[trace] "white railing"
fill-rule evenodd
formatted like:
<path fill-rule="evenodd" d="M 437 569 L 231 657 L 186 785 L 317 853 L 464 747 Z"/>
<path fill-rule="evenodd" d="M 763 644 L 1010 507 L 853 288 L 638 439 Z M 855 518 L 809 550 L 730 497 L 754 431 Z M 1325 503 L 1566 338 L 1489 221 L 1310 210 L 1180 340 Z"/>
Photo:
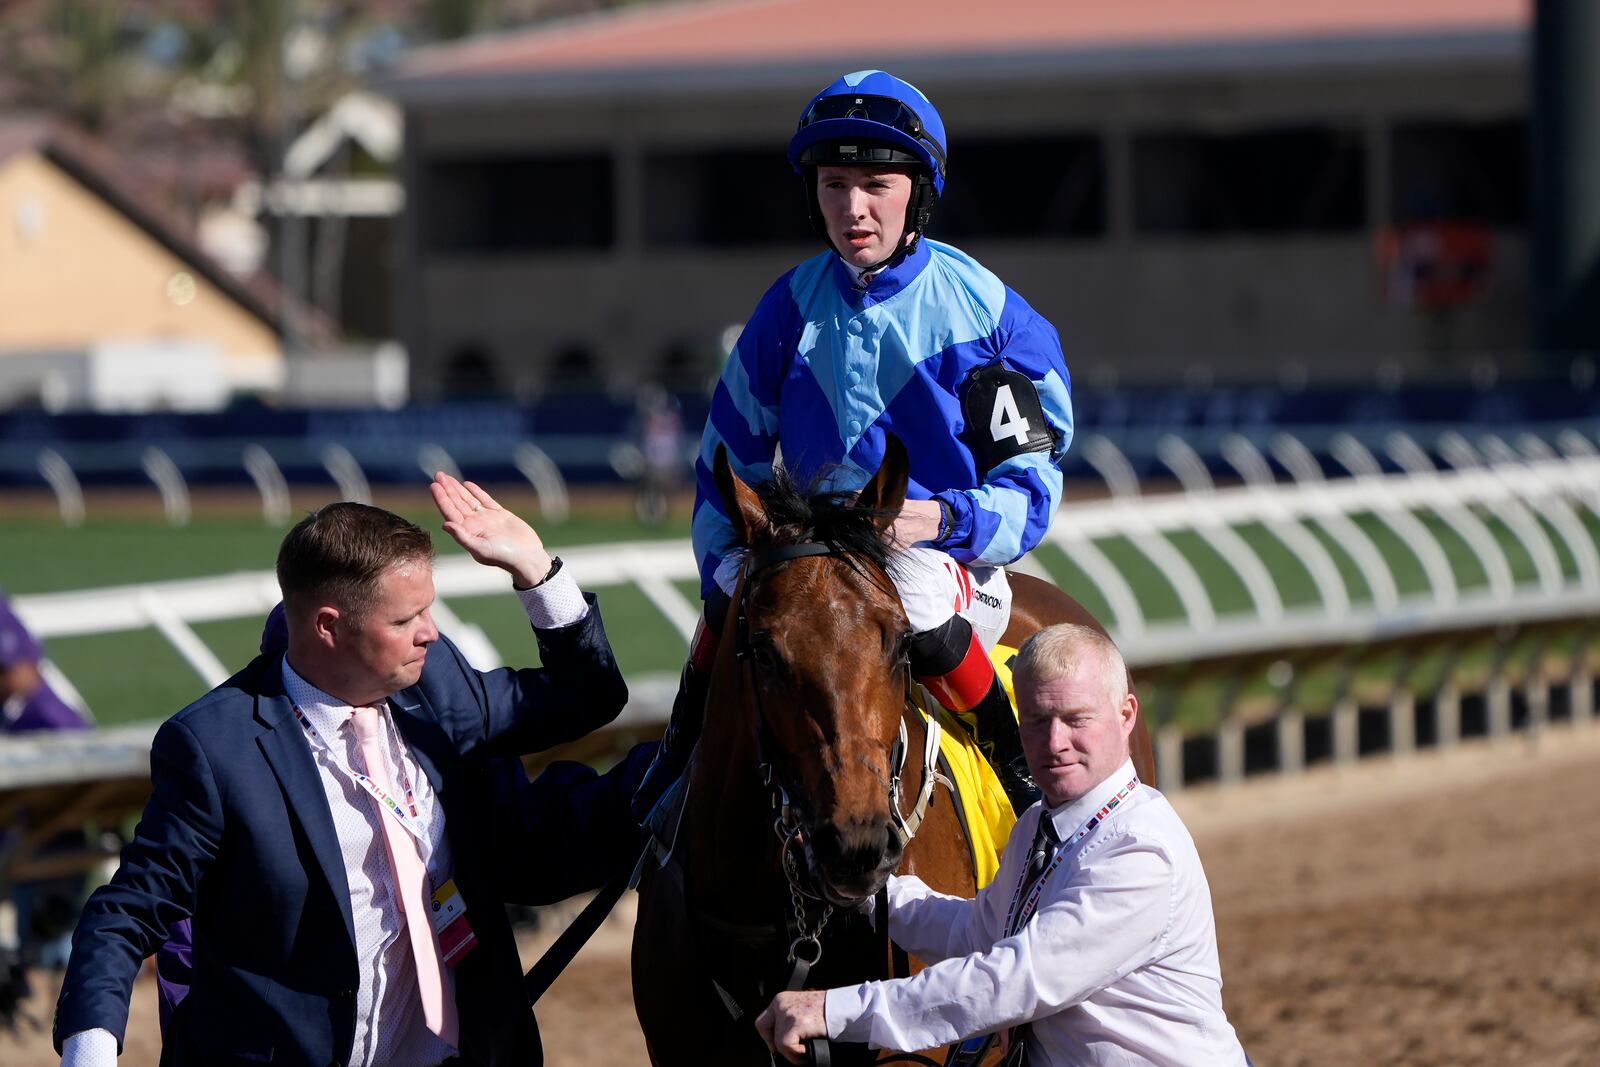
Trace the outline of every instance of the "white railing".
<path fill-rule="evenodd" d="M 1172 439 L 1166 451 L 1187 492 L 1142 496 L 1110 473 L 1111 498 L 1068 505 L 1048 537 L 1094 583 L 1112 611 L 1108 623 L 1132 664 L 1145 665 L 1323 643 L 1361 641 L 1479 625 L 1580 616 L 1600 612 L 1600 551 L 1578 513 L 1600 514 L 1600 455 L 1524 458 L 1508 455 L 1446 472 L 1418 467 L 1404 440 L 1393 448 L 1414 463 L 1410 473 L 1383 475 L 1353 454 L 1354 440 L 1336 443 L 1357 475 L 1330 481 L 1310 472 L 1298 443 L 1280 439 L 1273 448 L 1299 480 L 1271 483 L 1261 456 L 1240 437 L 1226 446 L 1247 480 L 1239 487 L 1215 488 L 1192 453 Z M 279 598 L 272 572 L 261 571 L 208 578 L 16 597 L 16 609 L 42 639 L 153 627 L 162 632 L 203 680 L 215 685 L 226 674 L 189 627 L 194 623 L 263 615 Z M 562 549 L 572 570 L 587 586 L 632 585 L 640 589 L 687 642 L 699 608 L 672 583 L 696 579 L 693 553 L 686 541 L 650 541 Z M 504 591 L 504 575 L 460 557 L 441 559 L 435 579 L 447 627 L 477 663 L 498 664 L 498 657 L 472 626 L 454 623 L 448 600 Z M 1106 557 L 1103 543 L 1126 538 L 1175 589 L 1185 616 L 1179 620 L 1150 621 L 1131 584 Z M 1286 609 L 1267 562 L 1237 531 L 1248 524 L 1265 527 L 1306 565 L 1319 592 L 1319 603 Z M 1224 613 L 1214 604 L 1193 563 L 1173 543 L 1174 534 L 1197 533 L 1238 575 L 1252 602 L 1252 611 Z M 1408 547 L 1430 580 L 1426 594 L 1398 595 L 1394 560 L 1384 555 L 1352 519 L 1367 514 L 1385 525 Z M 1462 586 L 1437 538 L 1417 516 L 1433 514 L 1471 548 L 1489 581 L 1482 586 Z M 1536 582 L 1514 583 L 1510 555 L 1474 509 L 1498 515 L 1536 563 Z M 1372 595 L 1355 603 L 1327 549 L 1308 530 L 1318 523 L 1347 551 Z M 1564 542 L 1578 573 L 1570 578 L 1562 573 L 1549 529 Z M 1105 464 L 1110 442 L 1090 439 L 1084 449 Z"/>
<path fill-rule="evenodd" d="M 1352 459 L 1357 476 L 1330 481 L 1306 465 L 1310 455 L 1293 439 L 1278 440 L 1276 450 L 1299 480 L 1276 484 L 1259 452 L 1241 436 L 1225 442 L 1223 452 L 1241 471 L 1243 486 L 1216 489 L 1196 455 L 1174 437 L 1165 442 L 1161 453 L 1187 491 L 1153 496 L 1133 496 L 1104 438 L 1087 444 L 1114 495 L 1106 501 L 1071 505 L 1054 523 L 1049 537 L 1097 587 L 1113 612 L 1109 624 L 1132 665 L 1149 665 L 1317 644 L 1352 643 L 1500 622 L 1530 622 L 1600 613 L 1600 553 L 1578 510 L 1600 516 L 1600 458 L 1590 456 L 1524 458 L 1502 453 L 1499 460 L 1446 471 L 1415 465 L 1421 450 L 1399 437 L 1390 446 L 1413 464 L 1408 473 L 1385 475 Z M 1150 622 L 1126 579 L 1105 556 L 1103 542 L 1123 538 L 1164 575 L 1178 597 L 1184 619 Z M 1253 601 L 1253 611 L 1222 614 L 1192 564 L 1177 548 L 1172 536 L 1193 532 L 1234 570 Z M 1319 594 L 1314 605 L 1286 609 L 1265 560 L 1239 533 L 1239 528 L 1259 524 L 1306 567 Z M 1395 561 L 1380 551 L 1353 519 L 1369 515 L 1390 528 L 1417 559 L 1431 583 L 1427 594 L 1399 596 Z M 1418 516 L 1433 514 L 1469 546 L 1489 580 L 1482 586 L 1462 586 L 1438 539 Z M 1497 515 L 1535 563 L 1536 582 L 1515 583 L 1510 554 L 1475 509 Z M 1319 523 L 1347 553 L 1370 593 L 1365 603 L 1355 603 L 1328 549 L 1310 532 Z M 1574 578 L 1564 576 L 1551 537 L 1540 520 L 1556 531 L 1576 564 Z M 1338 443 L 1341 455 L 1362 447 L 1352 439 Z"/>
<path fill-rule="evenodd" d="M 1330 452 L 1352 476 L 1329 480 L 1301 441 L 1278 434 L 1268 448 L 1293 481 L 1278 483 L 1261 451 L 1241 436 L 1224 441 L 1222 454 L 1239 472 L 1243 485 L 1218 489 L 1192 450 L 1173 437 L 1159 451 L 1186 491 L 1144 496 L 1128 462 L 1107 439 L 1090 436 L 1079 447 L 1108 484 L 1109 499 L 1069 504 L 1048 537 L 1095 585 L 1112 612 L 1107 621 L 1132 665 L 1142 667 L 1316 647 L 1351 645 L 1492 626 L 1594 618 L 1600 614 L 1600 550 L 1583 516 L 1600 521 L 1600 457 L 1589 438 L 1566 432 L 1552 446 L 1536 438 L 1520 439 L 1517 450 L 1494 437 L 1437 443 L 1453 469 L 1437 470 L 1417 443 L 1396 433 L 1385 449 L 1404 473 L 1384 474 L 1370 451 L 1347 434 L 1330 441 Z M 264 615 L 279 598 L 272 572 L 16 597 L 15 609 L 41 639 L 155 627 L 209 686 L 223 681 L 227 670 L 193 630 L 194 623 Z M 638 588 L 687 643 L 700 608 L 673 583 L 695 580 L 694 555 L 686 541 L 655 541 L 563 548 L 567 564 L 587 588 L 628 585 Z M 504 593 L 504 574 L 451 556 L 436 566 L 439 623 L 480 668 L 499 665 L 498 653 L 478 628 L 462 621 L 448 606 L 451 599 Z M 1124 538 L 1164 576 L 1181 602 L 1182 619 L 1149 619 L 1132 583 L 1109 560 L 1104 545 Z M 1239 531 L 1246 526 L 1261 526 L 1306 566 L 1319 595 L 1315 604 L 1287 607 L 1269 564 Z M 1221 612 L 1174 536 L 1195 533 L 1236 572 L 1249 597 L 1248 610 Z M 1356 520 L 1365 518 L 1386 528 L 1414 556 L 1429 584 L 1424 592 L 1401 595 L 1396 565 Z M 627 723 L 660 722 L 671 704 L 671 678 L 636 679 Z M 1427 516 L 1468 545 L 1487 579 L 1478 585 L 1462 584 Z M 1516 582 L 1507 543 L 1490 528 L 1483 515 L 1494 515 L 1534 563 L 1534 580 Z M 1312 526 L 1320 526 L 1361 573 L 1367 595 L 1355 596 Z M 1341 746 L 1352 714 L 1345 699 L 1334 726 Z M 1560 566 L 1557 538 L 1574 564 L 1571 577 Z M 1283 749 L 1290 764 L 1297 742 L 1286 734 Z M 1573 708 L 1589 707 L 1574 681 Z M 1036 559 L 1021 567 L 1038 574 Z M 1410 696 L 1397 691 L 1397 708 Z"/>
<path fill-rule="evenodd" d="M 1486 676 L 1473 683 L 1484 697 L 1486 735 L 1501 738 L 1512 730 L 1512 683 L 1502 638 L 1519 625 L 1567 620 L 1584 630 L 1573 655 L 1530 665 L 1521 681 L 1527 730 L 1541 730 L 1549 719 L 1552 680 L 1566 687 L 1568 718 L 1577 726 L 1594 720 L 1593 621 L 1600 616 L 1600 551 L 1581 514 L 1600 519 L 1600 469 L 1593 441 L 1574 429 L 1555 432 L 1555 446 L 1533 434 L 1519 435 L 1516 449 L 1496 435 L 1484 435 L 1475 446 L 1459 433 L 1442 434 L 1434 447 L 1452 469 L 1440 471 L 1418 443 L 1398 431 L 1384 441 L 1387 456 L 1405 473 L 1387 476 L 1369 449 L 1348 433 L 1334 434 L 1328 451 L 1353 477 L 1330 482 L 1304 442 L 1275 434 L 1269 449 L 1294 482 L 1280 485 L 1256 445 L 1237 434 L 1221 442 L 1220 452 L 1244 481 L 1240 488 L 1217 490 L 1196 453 L 1176 437 L 1163 440 L 1157 453 L 1187 491 L 1179 495 L 1141 498 L 1131 465 L 1108 440 L 1092 436 L 1079 445 L 1112 494 L 1107 505 L 1075 508 L 1053 526 L 1051 538 L 1100 589 L 1115 618 L 1109 621 L 1131 663 L 1147 667 L 1237 656 L 1235 678 L 1263 653 L 1373 645 L 1397 639 L 1497 628 L 1503 644 Z M 1179 598 L 1185 617 L 1181 622 L 1149 624 L 1125 577 L 1111 566 L 1100 542 L 1122 537 L 1160 570 Z M 1220 616 L 1187 560 L 1174 567 L 1174 534 L 1194 532 L 1233 569 L 1247 590 L 1255 611 Z M 1305 564 L 1319 593 L 1316 605 L 1285 611 L 1264 560 L 1237 531 L 1246 524 L 1260 524 Z M 1415 749 L 1417 693 L 1404 655 L 1387 685 L 1388 750 L 1402 757 Z M 1275 681 L 1284 691 L 1274 719 L 1277 770 L 1290 774 L 1303 766 L 1307 723 L 1290 687 Z M 1360 708 L 1346 672 L 1329 714 L 1332 759 L 1347 763 L 1357 757 Z M 1414 557 L 1428 581 L 1427 592 L 1401 597 L 1393 559 L 1381 552 L 1356 517 L 1368 517 L 1394 535 Z M 1436 744 L 1451 745 L 1462 735 L 1462 685 L 1449 671 L 1429 696 Z M 1225 708 L 1216 734 L 1217 776 L 1226 783 L 1245 775 L 1245 725 L 1234 708 Z M 1483 586 L 1462 587 L 1442 542 L 1421 516 L 1431 516 L 1467 546 L 1486 576 Z M 1160 784 L 1168 791 L 1182 786 L 1184 734 L 1169 723 L 1156 732 Z M 1365 605 L 1354 604 L 1330 554 L 1309 530 L 1316 523 L 1346 552 L 1370 592 Z M 1518 544 L 1533 564 L 1534 581 L 1515 581 L 1509 543 Z M 1572 558 L 1575 574 L 1568 578 L 1559 561 L 1557 537 Z M 1497 518 L 1508 535 L 1498 538 L 1484 516 Z M 1274 664 L 1292 677 L 1288 659 Z"/>

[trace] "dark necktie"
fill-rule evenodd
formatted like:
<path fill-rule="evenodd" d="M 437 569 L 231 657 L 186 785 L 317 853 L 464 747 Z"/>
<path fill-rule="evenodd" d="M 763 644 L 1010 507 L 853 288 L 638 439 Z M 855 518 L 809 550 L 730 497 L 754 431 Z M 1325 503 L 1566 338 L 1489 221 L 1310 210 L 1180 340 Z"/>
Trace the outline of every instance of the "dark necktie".
<path fill-rule="evenodd" d="M 1042 810 L 1038 828 L 1030 851 L 1027 871 L 1016 905 L 1019 912 L 1047 871 L 1059 844 L 1059 837 L 1054 822 L 1047 810 Z M 1025 1024 L 1010 1029 L 1007 1038 L 1007 1051 L 1001 1067 L 1020 1067 L 1027 1064 L 1027 1047 L 1031 1042 L 1031 1025 Z M 1026 924 L 1026 919 L 1017 923 L 1019 929 Z"/>
<path fill-rule="evenodd" d="M 1047 811 L 1041 811 L 1039 825 L 1030 851 L 1027 873 L 1018 904 L 1019 909 L 1038 884 L 1054 857 L 1060 839 L 1054 822 Z"/>

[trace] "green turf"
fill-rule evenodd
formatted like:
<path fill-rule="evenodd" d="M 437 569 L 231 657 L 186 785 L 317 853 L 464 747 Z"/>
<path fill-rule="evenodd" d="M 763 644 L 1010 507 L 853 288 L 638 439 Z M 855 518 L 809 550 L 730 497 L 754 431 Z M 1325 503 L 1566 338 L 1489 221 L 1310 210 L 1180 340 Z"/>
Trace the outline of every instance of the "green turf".
<path fill-rule="evenodd" d="M 258 519 L 203 517 L 184 528 L 173 528 L 157 517 L 96 519 L 72 530 L 53 520 L 7 517 L 0 529 L 0 587 L 12 595 L 49 592 L 270 569 L 287 526 L 271 528 Z M 552 550 L 574 545 L 644 539 L 685 538 L 690 534 L 686 517 L 657 528 L 646 528 L 627 515 L 577 514 L 561 525 L 541 526 L 541 532 Z M 440 555 L 460 554 L 460 549 L 440 529 L 437 513 L 417 511 L 406 516 L 431 531 Z"/>
<path fill-rule="evenodd" d="M 602 587 L 597 593 L 603 617 L 619 663 L 626 675 L 650 672 L 678 672 L 683 662 L 687 646 L 669 622 L 637 588 L 619 585 Z M 447 605 L 463 620 L 480 626 L 508 665 L 533 662 L 537 652 L 527 618 L 516 598 L 504 595 L 491 597 L 451 598 Z"/>
<path fill-rule="evenodd" d="M 1506 559 L 1514 584 L 1533 583 L 1537 581 L 1537 572 L 1531 553 L 1505 522 L 1495 515 L 1483 514 L 1482 518 Z"/>
<path fill-rule="evenodd" d="M 89 636 L 60 637 L 50 640 L 47 649 L 53 661 L 67 676 L 87 702 L 98 723 L 108 725 L 164 718 L 204 694 L 209 687 L 156 630 L 147 629 Z"/>
<path fill-rule="evenodd" d="M 225 666 L 230 669 L 247 662 L 257 654 L 262 636 L 263 618 L 252 616 L 246 618 L 230 619 L 196 624 L 192 627 L 196 634 Z"/>
<path fill-rule="evenodd" d="M 0 527 L 0 588 L 17 595 L 173 580 L 271 568 L 286 527 L 271 528 L 257 518 L 200 515 L 188 528 L 173 528 L 158 517 L 96 518 L 73 530 L 51 519 L 8 517 Z M 87 701 L 98 722 L 106 725 L 166 717 L 206 691 L 206 685 L 156 630 L 54 638 L 47 642 L 47 652 Z M 636 588 L 611 587 L 601 591 L 608 626 L 624 672 L 676 671 L 683 661 L 684 641 Z M 578 513 L 562 525 L 538 524 L 551 550 L 581 544 L 689 536 L 686 516 L 658 528 L 643 527 L 626 512 Z M 448 603 L 462 618 L 482 626 L 507 663 L 526 663 L 536 659 L 525 616 L 514 598 L 508 596 L 454 599 Z M 262 620 L 254 617 L 195 624 L 194 631 L 228 670 L 244 664 L 257 652 Z M 461 552 L 438 528 L 438 515 L 418 510 L 406 516 L 432 530 L 441 556 Z M 694 583 L 681 583 L 691 595 L 698 596 Z"/>
<path fill-rule="evenodd" d="M 1366 577 L 1347 548 L 1321 524 L 1312 522 L 1303 524 L 1322 545 L 1334 562 L 1340 574 L 1344 587 L 1353 606 L 1366 607 L 1373 601 L 1373 593 Z"/>
<path fill-rule="evenodd" d="M 1130 584 L 1147 621 L 1152 622 L 1183 619 L 1185 614 L 1177 592 L 1155 564 L 1129 539 L 1122 537 L 1111 537 L 1097 540 L 1098 547 Z"/>
<path fill-rule="evenodd" d="M 1458 588 L 1463 590 L 1487 585 L 1487 574 L 1479 557 L 1455 529 L 1431 511 L 1421 511 L 1416 514 L 1440 546 L 1452 568 Z"/>
<path fill-rule="evenodd" d="M 1256 609 L 1245 584 L 1231 565 L 1209 544 L 1198 534 L 1192 531 L 1182 531 L 1171 534 L 1169 540 L 1195 569 L 1219 616 L 1240 613 L 1254 614 Z"/>
<path fill-rule="evenodd" d="M 1045 568 L 1054 583 L 1078 600 L 1091 615 L 1114 628 L 1118 621 L 1100 589 L 1086 572 L 1053 543 L 1044 543 L 1032 552 L 1031 558 Z"/>
<path fill-rule="evenodd" d="M 1321 604 L 1321 599 L 1308 569 L 1295 553 L 1274 533 L 1261 523 L 1244 523 L 1235 527 L 1240 536 L 1259 556 L 1278 586 L 1285 608 Z"/>
<path fill-rule="evenodd" d="M 1559 562 L 1563 579 L 1569 581 L 1575 580 L 1578 576 L 1577 564 L 1570 547 L 1555 527 L 1540 515 L 1537 520 L 1546 537 L 1550 540 L 1554 552 Z"/>
<path fill-rule="evenodd" d="M 157 519 L 97 520 L 71 530 L 56 522 L 23 518 L 7 518 L 0 533 L 0 585 L 11 595 L 79 589 L 193 577 L 269 568 L 285 531 L 242 519 L 208 519 L 178 530 Z"/>
<path fill-rule="evenodd" d="M 1394 579 L 1398 594 L 1402 597 L 1430 595 L 1432 591 L 1421 561 L 1407 544 L 1385 523 L 1376 515 L 1369 513 L 1358 513 L 1351 516 L 1353 522 L 1369 539 L 1388 564 Z"/>

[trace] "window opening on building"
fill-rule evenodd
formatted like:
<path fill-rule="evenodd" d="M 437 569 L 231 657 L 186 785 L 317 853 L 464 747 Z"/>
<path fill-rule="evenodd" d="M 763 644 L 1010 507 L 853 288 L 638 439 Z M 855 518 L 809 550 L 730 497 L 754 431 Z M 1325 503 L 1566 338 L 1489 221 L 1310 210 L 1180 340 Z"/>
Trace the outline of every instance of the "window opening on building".
<path fill-rule="evenodd" d="M 1093 134 L 1054 134 L 1041 136 L 963 138 L 953 149 L 950 177 L 929 229 L 931 237 L 959 242 L 968 239 L 1051 240 L 1100 237 L 1106 232 L 1105 206 L 1106 186 L 1104 140 Z"/>
<path fill-rule="evenodd" d="M 1527 161 L 1529 148 L 1527 122 L 1520 118 L 1483 122 L 1442 121 L 1396 124 L 1391 133 L 1391 200 L 1395 223 L 1462 220 L 1497 226 L 1520 227 L 1528 223 Z"/>
<path fill-rule="evenodd" d="M 570 343 L 558 349 L 551 363 L 548 381 L 552 388 L 564 390 L 589 390 L 601 387 L 602 379 L 596 355 L 592 348 L 582 343 Z"/>
<path fill-rule="evenodd" d="M 1143 235 L 1184 235 L 1338 233 L 1356 232 L 1365 226 L 1364 149 L 1359 130 L 1328 126 L 1279 128 L 1227 134 L 1167 131 L 1138 134 L 1133 140 L 1134 230 Z"/>
<path fill-rule="evenodd" d="M 752 148 L 730 148 L 650 153 L 644 158 L 644 243 L 656 247 L 702 247 L 719 248 L 793 243 L 804 244 L 816 240 L 806 213 L 800 179 L 786 162 L 781 145 Z"/>
<path fill-rule="evenodd" d="M 430 253 L 516 253 L 610 248 L 614 241 L 614 166 L 606 153 L 453 159 L 434 162 L 425 167 L 420 185 L 423 241 Z"/>
<path fill-rule="evenodd" d="M 467 344 L 456 350 L 447 361 L 441 383 L 444 394 L 453 399 L 487 397 L 499 394 L 499 383 L 493 358 L 485 347 L 478 344 Z"/>

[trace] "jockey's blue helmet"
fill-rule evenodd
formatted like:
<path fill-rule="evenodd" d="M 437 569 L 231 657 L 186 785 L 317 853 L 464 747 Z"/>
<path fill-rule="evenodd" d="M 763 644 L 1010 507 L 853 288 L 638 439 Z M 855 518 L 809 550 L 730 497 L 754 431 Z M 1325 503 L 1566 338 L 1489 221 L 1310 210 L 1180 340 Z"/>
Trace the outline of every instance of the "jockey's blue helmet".
<path fill-rule="evenodd" d="M 914 188 L 907 215 L 906 232 L 921 234 L 925 228 L 934 203 L 943 192 L 947 157 L 944 123 L 928 98 L 912 84 L 878 69 L 849 73 L 831 83 L 809 101 L 788 146 L 788 161 L 806 182 L 806 199 L 814 228 L 827 240 L 826 227 L 816 200 L 816 166 L 823 165 L 901 164 L 913 167 Z"/>

